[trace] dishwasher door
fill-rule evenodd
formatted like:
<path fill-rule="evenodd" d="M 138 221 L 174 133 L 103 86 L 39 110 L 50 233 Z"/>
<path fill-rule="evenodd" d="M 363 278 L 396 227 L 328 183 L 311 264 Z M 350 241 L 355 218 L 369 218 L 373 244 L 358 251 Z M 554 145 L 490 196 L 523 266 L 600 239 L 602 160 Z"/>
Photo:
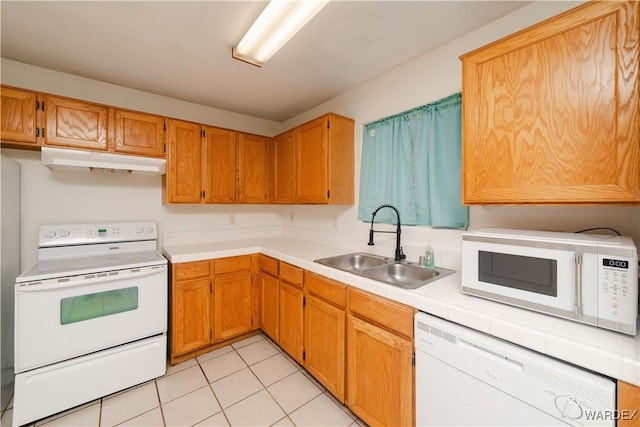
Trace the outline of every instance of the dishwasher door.
<path fill-rule="evenodd" d="M 416 425 L 421 426 L 443 426 L 447 425 L 464 426 L 614 426 L 615 394 L 615 382 L 608 378 L 583 370 L 549 357 L 456 324 L 422 313 L 417 313 L 415 321 L 416 355 Z"/>

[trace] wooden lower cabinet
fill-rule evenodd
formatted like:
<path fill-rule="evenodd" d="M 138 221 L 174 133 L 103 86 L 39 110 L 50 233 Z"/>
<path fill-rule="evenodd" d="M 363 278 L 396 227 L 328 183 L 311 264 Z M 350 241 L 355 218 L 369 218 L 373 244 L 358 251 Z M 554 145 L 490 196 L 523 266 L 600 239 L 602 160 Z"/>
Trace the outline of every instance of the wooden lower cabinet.
<path fill-rule="evenodd" d="M 211 310 L 212 304 L 211 298 L 212 290 L 213 264 L 210 260 L 182 263 L 171 265 L 170 310 L 169 322 L 170 326 L 170 354 L 172 364 L 174 358 L 208 346 L 212 340 L 212 314 Z"/>
<path fill-rule="evenodd" d="M 264 333 L 270 337 L 273 341 L 278 342 L 279 338 L 278 331 L 279 307 L 279 297 L 278 278 L 264 272 L 261 272 L 260 277 L 261 299 L 261 327 Z"/>
<path fill-rule="evenodd" d="M 255 300 L 252 267 L 252 255 L 173 264 L 171 270 L 169 329 L 170 333 L 170 362 L 173 364 L 207 351 L 216 344 L 242 335 L 258 328 L 260 323 L 256 313 Z"/>
<path fill-rule="evenodd" d="M 214 284 L 214 299 L 215 303 L 213 336 L 215 341 L 220 341 L 248 332 L 252 329 L 252 292 L 251 273 L 248 271 L 244 271 L 220 276 L 216 276 Z"/>
<path fill-rule="evenodd" d="M 622 381 L 618 381 L 617 386 L 617 407 L 618 413 L 621 417 L 617 423 L 618 427 L 640 427 L 640 387 Z"/>
<path fill-rule="evenodd" d="M 340 401 L 344 403 L 345 381 L 345 311 L 311 295 L 307 295 L 304 314 L 304 346 L 305 356 L 304 365 L 307 370 Z"/>
<path fill-rule="evenodd" d="M 279 261 L 261 254 L 258 256 L 260 291 L 261 296 L 260 305 L 260 326 L 263 332 L 271 338 L 274 342 L 278 342 L 279 301 L 279 288 L 278 283 Z"/>
<path fill-rule="evenodd" d="M 347 388 L 346 405 L 368 425 L 393 426 L 409 426 L 414 424 L 414 397 L 412 357 L 413 353 L 413 342 L 372 324 L 350 315 L 347 319 Z"/>
<path fill-rule="evenodd" d="M 303 290 L 280 279 L 279 288 L 279 333 L 278 345 L 299 363 L 303 365 L 303 311 L 304 297 Z"/>
<path fill-rule="evenodd" d="M 174 285 L 172 303 L 173 308 L 171 354 L 185 354 L 208 345 L 211 341 L 210 312 L 210 280 L 206 278 L 179 282 Z"/>
<path fill-rule="evenodd" d="M 415 413 L 413 353 L 414 355 L 413 328 L 413 321 L 415 310 L 410 307 L 358 290 L 350 288 L 348 292 L 347 347 L 346 386 L 347 390 L 346 405 L 368 425 L 401 426 L 414 425 Z"/>

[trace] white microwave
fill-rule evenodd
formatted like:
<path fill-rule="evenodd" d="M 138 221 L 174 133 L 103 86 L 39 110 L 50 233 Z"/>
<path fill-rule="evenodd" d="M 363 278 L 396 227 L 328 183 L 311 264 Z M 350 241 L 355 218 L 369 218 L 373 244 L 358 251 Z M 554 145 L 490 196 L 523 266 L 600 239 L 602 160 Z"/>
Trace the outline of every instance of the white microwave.
<path fill-rule="evenodd" d="M 501 229 L 483 229 L 462 234 L 462 292 L 468 294 L 632 335 L 636 335 L 638 315 L 638 251 L 631 237 L 600 235 Z"/>

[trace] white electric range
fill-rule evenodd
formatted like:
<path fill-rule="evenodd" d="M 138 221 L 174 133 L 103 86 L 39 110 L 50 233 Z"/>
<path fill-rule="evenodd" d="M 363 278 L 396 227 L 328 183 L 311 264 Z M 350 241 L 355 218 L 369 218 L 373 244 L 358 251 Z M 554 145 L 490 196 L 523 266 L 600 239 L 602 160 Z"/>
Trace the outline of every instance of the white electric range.
<path fill-rule="evenodd" d="M 15 381 L 13 425 L 18 426 L 163 375 L 166 371 L 168 270 L 167 261 L 157 250 L 157 226 L 155 222 L 68 224 L 41 225 L 39 229 L 38 262 L 15 280 Z"/>

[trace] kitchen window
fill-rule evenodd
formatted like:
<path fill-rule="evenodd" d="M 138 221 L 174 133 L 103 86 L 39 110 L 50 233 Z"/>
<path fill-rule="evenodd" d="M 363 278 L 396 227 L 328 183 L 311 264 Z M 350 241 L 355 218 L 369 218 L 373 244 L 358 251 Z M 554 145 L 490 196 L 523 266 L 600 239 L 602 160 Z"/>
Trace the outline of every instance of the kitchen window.
<path fill-rule="evenodd" d="M 442 228 L 466 228 L 468 224 L 468 207 L 461 205 L 461 94 L 458 93 L 429 104 L 367 124 L 364 129 L 361 168 L 358 219 L 366 222 L 371 221 L 371 214 L 379 205 L 389 203 L 399 208 L 403 225 L 424 225 Z M 393 212 L 389 210 L 376 215 L 376 222 L 395 223 Z"/>

